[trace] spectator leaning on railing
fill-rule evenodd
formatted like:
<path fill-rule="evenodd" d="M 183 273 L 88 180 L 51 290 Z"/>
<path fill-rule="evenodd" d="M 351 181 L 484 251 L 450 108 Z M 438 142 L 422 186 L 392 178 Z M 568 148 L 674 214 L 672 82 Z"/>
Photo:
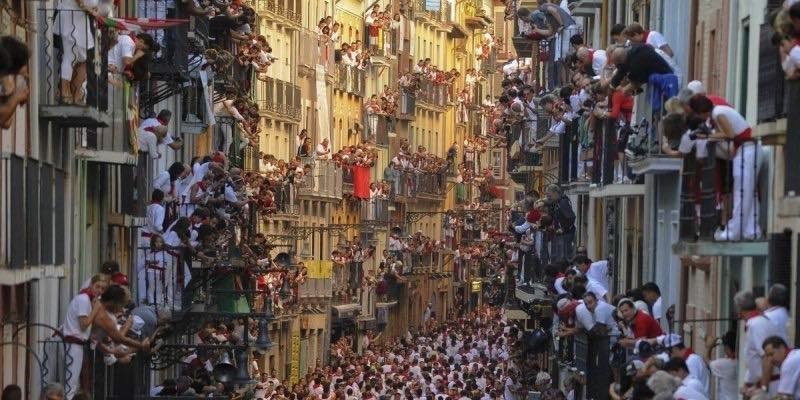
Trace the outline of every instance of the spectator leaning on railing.
<path fill-rule="evenodd" d="M 10 36 L 4 36 L 0 38 L 0 128 L 7 129 L 12 125 L 14 114 L 19 106 L 26 104 L 30 92 L 28 87 L 29 75 L 27 63 L 30 54 L 26 45 L 18 39 Z"/>

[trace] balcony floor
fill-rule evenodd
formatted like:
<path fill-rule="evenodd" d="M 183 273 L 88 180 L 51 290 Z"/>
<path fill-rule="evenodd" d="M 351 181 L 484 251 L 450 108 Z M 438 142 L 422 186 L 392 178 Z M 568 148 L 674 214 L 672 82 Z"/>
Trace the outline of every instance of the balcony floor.
<path fill-rule="evenodd" d="M 40 118 L 54 123 L 61 126 L 74 127 L 108 127 L 111 123 L 111 117 L 106 113 L 101 111 L 94 107 L 75 105 L 40 105 L 39 110 Z"/>
<path fill-rule="evenodd" d="M 681 256 L 736 256 L 740 257 L 757 256 L 767 256 L 769 253 L 769 244 L 767 240 L 755 241 L 741 241 L 719 242 L 713 241 L 701 240 L 695 242 L 683 241 L 679 241 L 672 246 L 673 254 Z"/>
<path fill-rule="evenodd" d="M 677 172 L 681 169 L 683 158 L 663 155 L 653 155 L 638 159 L 629 161 L 628 164 L 631 168 L 633 173 L 639 175 L 649 173 L 653 174 Z"/>
<path fill-rule="evenodd" d="M 645 184 L 611 184 L 597 187 L 593 187 L 589 189 L 589 194 L 591 198 L 620 197 L 639 196 L 643 196 L 645 192 Z"/>
<path fill-rule="evenodd" d="M 128 165 L 136 165 L 138 161 L 138 156 L 127 152 L 121 151 L 97 150 L 82 148 L 76 148 L 75 153 L 76 157 L 92 162 L 109 164 Z"/>

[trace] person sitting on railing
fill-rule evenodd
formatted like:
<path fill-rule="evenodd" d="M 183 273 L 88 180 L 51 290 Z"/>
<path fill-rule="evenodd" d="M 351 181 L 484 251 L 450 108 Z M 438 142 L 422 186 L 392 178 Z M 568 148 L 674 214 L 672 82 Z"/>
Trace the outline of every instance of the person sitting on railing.
<path fill-rule="evenodd" d="M 710 140 L 729 142 L 733 143 L 732 153 L 733 157 L 732 175 L 734 180 L 733 191 L 733 209 L 724 229 L 718 229 L 714 236 L 716 240 L 751 240 L 759 238 L 761 234 L 758 215 L 759 204 L 756 190 L 760 147 L 759 143 L 753 140 L 750 126 L 743 116 L 734 109 L 727 106 L 716 106 L 704 95 L 694 95 L 689 102 L 689 106 L 698 118 L 709 119 L 712 129 L 711 134 L 706 136 Z"/>
<path fill-rule="evenodd" d="M 14 37 L 10 36 L 2 36 L 0 39 L 0 127 L 7 130 L 12 124 L 14 115 L 18 107 L 26 103 L 30 92 L 28 85 L 29 76 L 27 64 L 30 54 L 26 44 Z"/>
<path fill-rule="evenodd" d="M 133 67 L 137 60 L 152 54 L 153 50 L 159 47 L 151 35 L 146 33 L 140 33 L 135 36 L 119 31 L 113 30 L 111 33 L 114 44 L 110 49 L 108 53 L 108 70 L 110 79 L 109 83 L 118 86 L 122 86 L 123 82 L 122 76 L 132 80 L 133 77 Z"/>

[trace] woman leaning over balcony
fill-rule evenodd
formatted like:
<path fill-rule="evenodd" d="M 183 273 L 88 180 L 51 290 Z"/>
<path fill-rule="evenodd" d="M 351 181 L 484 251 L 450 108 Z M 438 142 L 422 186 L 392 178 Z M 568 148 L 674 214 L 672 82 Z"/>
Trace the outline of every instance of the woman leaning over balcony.
<path fill-rule="evenodd" d="M 722 141 L 734 144 L 729 150 L 733 158 L 733 209 L 725 227 L 718 229 L 715 233 L 715 240 L 721 241 L 734 240 L 752 240 L 760 237 L 761 233 L 758 221 L 758 200 L 756 190 L 758 167 L 759 143 L 753 140 L 751 127 L 742 115 L 731 107 L 722 105 L 715 106 L 709 98 L 704 95 L 695 95 L 689 101 L 689 107 L 699 117 L 710 120 L 710 124 L 713 130 L 708 139 L 712 141 Z"/>

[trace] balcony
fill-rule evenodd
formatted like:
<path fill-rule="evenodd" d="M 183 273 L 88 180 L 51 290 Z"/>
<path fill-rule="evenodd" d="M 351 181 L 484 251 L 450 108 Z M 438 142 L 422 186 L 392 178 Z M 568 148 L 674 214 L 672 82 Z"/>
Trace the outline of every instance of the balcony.
<path fill-rule="evenodd" d="M 402 258 L 404 265 L 404 274 L 436 274 L 443 273 L 440 252 L 436 251 L 428 252 L 415 252 L 410 252 L 402 253 L 403 257 Z"/>
<path fill-rule="evenodd" d="M 414 117 L 416 106 L 416 96 L 412 93 L 401 90 L 400 103 L 398 108 L 397 119 L 408 120 L 414 119 Z"/>
<path fill-rule="evenodd" d="M 592 137 L 593 145 L 587 152 L 592 154 L 583 158 L 592 160 L 591 176 L 590 197 L 596 198 L 613 197 L 644 196 L 644 184 L 635 184 L 638 177 L 632 175 L 626 158 L 618 152 L 617 141 L 617 120 L 608 118 L 597 122 L 594 131 L 589 133 Z"/>
<path fill-rule="evenodd" d="M 257 14 L 264 17 L 271 18 L 279 25 L 292 29 L 299 29 L 302 24 L 302 16 L 299 0 L 254 0 L 250 3 L 255 9 Z"/>
<path fill-rule="evenodd" d="M 417 105 L 424 107 L 437 112 L 444 112 L 445 108 L 448 104 L 448 94 L 444 85 L 436 85 L 429 81 L 423 79 L 421 83 L 421 88 L 416 95 Z"/>
<path fill-rule="evenodd" d="M 110 127 L 114 110 L 110 105 L 116 104 L 115 97 L 122 96 L 123 89 L 109 85 L 107 52 L 97 52 L 88 49 L 95 49 L 95 38 L 107 35 L 93 23 L 88 25 L 86 14 L 82 11 L 43 9 L 38 9 L 36 15 L 38 26 L 38 56 L 40 60 L 38 71 L 32 71 L 31 76 L 41 80 L 39 98 L 39 116 L 43 120 L 62 127 Z M 70 27 L 75 28 L 75 34 L 69 34 L 69 40 L 61 40 L 61 36 L 54 36 L 56 28 L 63 30 Z M 86 69 L 86 79 L 74 78 L 73 72 L 77 69 Z M 68 77 L 62 80 L 61 75 Z M 116 118 L 124 118 L 121 114 Z"/>
<path fill-rule="evenodd" d="M 497 70 L 497 48 L 492 48 L 489 52 L 487 57 L 481 60 L 481 72 L 485 75 L 489 75 L 494 74 Z"/>
<path fill-rule="evenodd" d="M 443 1 L 417 0 L 413 3 L 413 14 L 414 18 L 419 20 L 422 22 L 439 26 L 444 21 L 444 17 L 442 5 Z"/>
<path fill-rule="evenodd" d="M 760 157 L 765 157 L 760 151 L 760 141 L 745 143 L 738 147 L 737 157 L 741 157 L 742 163 L 735 157 L 733 163 L 720 162 L 714 157 L 697 158 L 694 152 L 684 155 L 681 180 L 679 240 L 673 247 L 673 252 L 680 255 L 733 256 L 768 256 L 768 243 L 764 238 L 761 227 L 765 226 L 770 197 L 765 192 L 759 193 L 758 177 L 769 175 L 764 171 L 759 171 Z M 707 154 L 716 154 L 718 146 L 733 146 L 731 142 L 707 142 Z"/>
<path fill-rule="evenodd" d="M 382 114 L 365 115 L 366 122 L 364 131 L 367 138 L 375 141 L 378 146 L 387 147 L 389 144 L 389 131 L 391 123 L 389 116 Z"/>
<path fill-rule="evenodd" d="M 380 29 L 379 32 L 376 43 L 368 45 L 373 63 L 380 65 L 389 65 L 388 60 L 396 58 L 398 52 L 399 34 L 399 30 L 391 29 Z M 364 43 L 370 43 L 370 39 L 368 35 L 367 29 L 365 29 L 365 34 Z"/>
<path fill-rule="evenodd" d="M 363 221 L 368 221 L 389 222 L 389 205 L 390 203 L 388 199 L 383 199 L 378 198 L 362 201 L 360 201 L 360 219 Z"/>
<path fill-rule="evenodd" d="M 342 64 L 339 64 L 337 68 L 337 76 L 334 88 L 353 95 L 363 97 L 365 96 L 366 82 L 366 75 L 365 71 L 357 68 Z"/>
<path fill-rule="evenodd" d="M 792 134 L 787 134 L 785 144 L 783 148 L 786 167 L 784 171 L 784 194 L 787 198 L 796 198 L 800 193 L 800 173 L 796 173 L 800 170 L 800 135 L 796 134 L 800 131 L 800 113 L 791 113 L 787 118 L 787 132 L 792 132 Z M 796 110 L 800 109 L 800 81 L 796 80 L 791 80 L 786 82 L 789 102 L 787 106 L 788 109 Z M 791 215 L 800 215 L 800 207 L 799 210 Z"/>
<path fill-rule="evenodd" d="M 128 109 L 127 97 L 123 95 L 121 88 L 109 86 L 110 92 L 108 96 L 109 111 L 107 113 L 111 118 L 107 127 L 92 127 L 67 129 L 70 133 L 74 133 L 75 147 L 75 157 L 92 162 L 128 165 L 135 165 L 138 158 L 131 145 L 136 140 L 130 129 L 129 121 L 121 115 Z"/>
<path fill-rule="evenodd" d="M 342 169 L 336 166 L 335 162 L 328 160 L 316 160 L 313 165 L 313 171 L 311 175 L 305 177 L 303 183 L 298 186 L 298 196 L 327 200 L 340 200 L 342 197 L 343 186 Z"/>
<path fill-rule="evenodd" d="M 332 303 L 339 306 L 350 305 L 358 305 L 357 310 L 360 310 L 363 274 L 363 263 L 347 262 L 345 264 L 333 264 L 332 289 Z"/>
<path fill-rule="evenodd" d="M 331 279 L 325 278 L 307 278 L 305 282 L 299 285 L 298 291 L 299 301 L 318 300 L 330 299 L 332 295 L 332 283 Z"/>
<path fill-rule="evenodd" d="M 462 7 L 465 23 L 468 28 L 475 29 L 485 29 L 491 26 L 493 23 L 492 17 L 483 8 L 482 0 L 465 0 L 458 6 Z"/>
<path fill-rule="evenodd" d="M 534 41 L 523 35 L 528 29 L 528 24 L 525 22 L 519 21 L 519 19 L 514 19 L 514 34 L 512 38 L 512 43 L 517 56 L 518 57 L 530 58 L 533 55 L 538 55 L 539 53 L 538 46 L 539 48 L 539 41 Z"/>
<path fill-rule="evenodd" d="M 398 200 L 413 201 L 420 199 L 439 201 L 442 200 L 446 192 L 446 178 L 445 173 L 433 174 L 427 174 L 411 172 L 401 172 L 397 178 L 393 193 Z"/>
<path fill-rule="evenodd" d="M 457 4 L 455 7 L 446 1 L 442 3 L 443 9 L 443 14 L 445 22 L 449 25 L 451 29 L 448 33 L 448 38 L 453 39 L 466 39 L 470 33 L 461 25 L 459 18 L 460 14 L 460 9 Z"/>
<path fill-rule="evenodd" d="M 315 32 L 305 29 L 299 30 L 299 40 L 300 44 L 299 48 L 304 50 L 298 53 L 298 65 L 301 66 L 301 73 L 309 77 L 314 76 L 317 65 L 322 65 L 327 67 L 329 60 L 333 58 L 333 51 L 330 44 L 320 48 L 318 36 Z"/>
<path fill-rule="evenodd" d="M 283 121 L 296 123 L 300 121 L 301 113 L 301 94 L 299 86 L 279 79 L 268 77 L 261 81 L 257 85 L 257 102 L 261 113 L 267 116 L 272 116 Z"/>

